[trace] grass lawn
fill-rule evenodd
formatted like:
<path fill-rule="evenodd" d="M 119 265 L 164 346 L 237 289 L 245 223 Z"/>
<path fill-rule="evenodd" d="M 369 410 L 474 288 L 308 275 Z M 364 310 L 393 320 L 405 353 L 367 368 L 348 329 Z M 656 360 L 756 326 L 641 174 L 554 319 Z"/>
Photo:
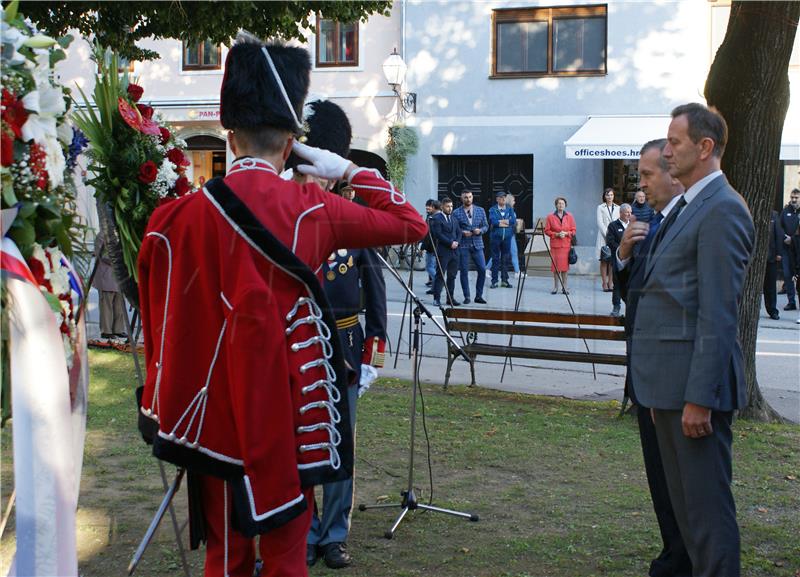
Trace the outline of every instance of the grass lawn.
<path fill-rule="evenodd" d="M 423 386 L 427 429 L 430 440 L 434 505 L 479 514 L 480 523 L 436 513 L 413 511 L 406 517 L 392 541 L 382 538 L 400 510 L 354 511 L 349 547 L 355 561 L 349 570 L 331 571 L 319 562 L 309 574 L 383 577 L 416 575 L 510 577 L 642 576 L 661 545 L 649 498 L 634 418 L 617 419 L 617 403 L 581 402 L 453 386 L 446 392 L 441 387 Z M 92 374 L 88 430 L 78 518 L 81 573 L 86 577 L 122 575 L 163 494 L 156 464 L 138 435 L 133 395 L 135 378 L 131 357 L 120 353 L 91 351 Z M 800 577 L 800 426 L 735 423 L 734 488 L 742 533 L 743 575 Z M 394 502 L 407 482 L 410 383 L 393 379 L 379 381 L 360 402 L 356 467 L 356 503 Z M 181 575 L 168 516 L 136 573 L 147 577 Z M 431 497 L 424 432 L 418 420 L 415 489 L 422 503 Z M 3 434 L 3 504 L 10 490 L 9 427 Z M 0 566 L 6 567 L 13 544 L 13 519 L 0 546 Z M 194 576 L 202 575 L 203 550 L 189 553 Z M 180 521 L 187 517 L 183 490 L 176 500 Z"/>

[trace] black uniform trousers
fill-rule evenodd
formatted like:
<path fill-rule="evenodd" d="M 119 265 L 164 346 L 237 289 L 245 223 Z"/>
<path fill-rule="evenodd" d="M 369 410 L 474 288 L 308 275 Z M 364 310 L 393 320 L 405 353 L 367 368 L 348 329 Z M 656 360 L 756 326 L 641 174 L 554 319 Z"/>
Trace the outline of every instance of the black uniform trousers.
<path fill-rule="evenodd" d="M 764 282 L 763 288 L 764 302 L 765 307 L 768 314 L 777 313 L 777 281 L 778 263 L 774 261 L 769 263 L 769 260 L 766 264 Z"/>
<path fill-rule="evenodd" d="M 439 264 L 433 286 L 433 295 L 435 300 L 439 301 L 444 282 L 443 273 L 446 274 L 447 294 L 447 301 L 453 298 L 455 287 L 455 281 L 459 266 L 459 256 L 458 249 L 443 248 L 439 244 L 437 255 L 439 260 Z"/>

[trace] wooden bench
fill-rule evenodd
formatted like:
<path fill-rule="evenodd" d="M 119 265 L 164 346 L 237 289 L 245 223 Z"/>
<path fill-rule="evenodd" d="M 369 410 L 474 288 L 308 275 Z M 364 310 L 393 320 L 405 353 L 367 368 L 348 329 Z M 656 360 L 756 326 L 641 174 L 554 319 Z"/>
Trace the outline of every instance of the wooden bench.
<path fill-rule="evenodd" d="M 624 318 L 600 315 L 456 308 L 446 308 L 444 314 L 447 331 L 453 333 L 466 333 L 466 344 L 462 347 L 470 358 L 471 385 L 476 385 L 474 363 L 478 355 L 613 365 L 626 365 L 626 354 L 563 350 L 559 350 L 549 347 L 510 346 L 506 344 L 483 343 L 477 338 L 482 334 L 490 334 L 520 337 L 534 337 L 616 341 L 625 342 Z M 448 385 L 452 366 L 458 354 L 448 342 L 448 361 L 444 387 Z"/>

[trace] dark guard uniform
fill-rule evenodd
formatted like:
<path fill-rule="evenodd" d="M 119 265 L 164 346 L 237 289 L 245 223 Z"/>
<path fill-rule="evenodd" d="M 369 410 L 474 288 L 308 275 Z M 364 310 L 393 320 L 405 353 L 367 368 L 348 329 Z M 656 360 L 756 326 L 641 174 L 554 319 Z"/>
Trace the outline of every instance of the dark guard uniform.
<path fill-rule="evenodd" d="M 318 280 L 323 263 L 336 247 L 392 244 L 419 240 L 427 229 L 414 207 L 374 170 L 351 169 L 349 182 L 370 207 L 363 207 L 326 193 L 317 185 L 283 181 L 268 160 L 248 157 L 235 160 L 225 179 L 214 179 L 200 192 L 162 206 L 152 215 L 139 256 L 139 280 L 147 372 L 141 412 L 156 428 L 153 452 L 158 457 L 203 475 L 202 496 L 208 539 L 205 575 L 252 576 L 255 558 L 252 536 L 259 534 L 264 576 L 306 575 L 305 542 L 310 519 L 311 486 L 351 476 L 352 450 L 343 351 L 330 329 L 336 324 Z M 222 89 L 222 124 L 229 129 L 265 126 L 294 130 L 308 84 L 309 56 L 303 49 L 238 42 L 229 52 Z M 288 97 L 282 96 L 278 86 L 282 77 Z"/>

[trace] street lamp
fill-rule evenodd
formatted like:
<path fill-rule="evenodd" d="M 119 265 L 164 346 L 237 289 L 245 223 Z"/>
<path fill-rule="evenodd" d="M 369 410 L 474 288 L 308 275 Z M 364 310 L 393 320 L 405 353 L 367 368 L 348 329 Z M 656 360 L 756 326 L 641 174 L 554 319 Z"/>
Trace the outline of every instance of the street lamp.
<path fill-rule="evenodd" d="M 385 77 L 388 83 L 397 97 L 403 110 L 408 113 L 416 113 L 416 106 L 417 94 L 409 92 L 404 94 L 401 90 L 401 86 L 404 80 L 407 67 L 403 59 L 397 52 L 396 47 L 384 62 L 382 66 Z"/>

